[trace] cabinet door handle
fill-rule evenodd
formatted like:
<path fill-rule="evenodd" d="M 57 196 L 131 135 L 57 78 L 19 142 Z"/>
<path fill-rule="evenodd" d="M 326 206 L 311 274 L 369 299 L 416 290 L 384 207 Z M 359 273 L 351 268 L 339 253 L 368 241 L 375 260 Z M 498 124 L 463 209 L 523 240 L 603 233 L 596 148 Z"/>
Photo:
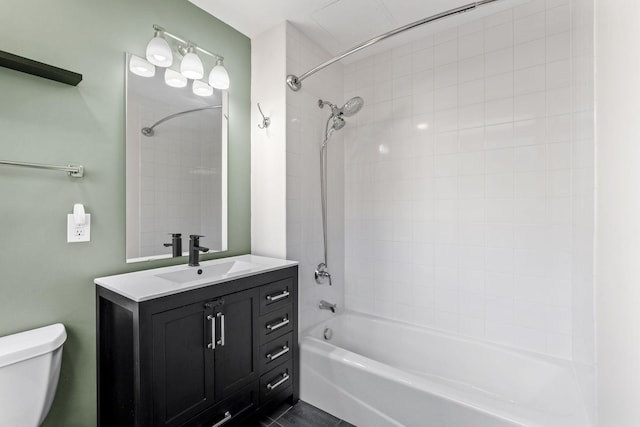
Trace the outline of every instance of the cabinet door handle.
<path fill-rule="evenodd" d="M 290 349 L 287 345 L 283 345 L 281 351 L 280 351 L 274 354 L 273 354 L 270 353 L 266 355 L 266 358 L 270 361 L 272 361 L 284 355 L 290 351 Z"/>
<path fill-rule="evenodd" d="M 267 295 L 266 298 L 268 301 L 273 302 L 280 300 L 280 299 L 288 297 L 291 294 L 286 290 L 285 290 L 279 294 L 271 295 Z"/>
<path fill-rule="evenodd" d="M 217 343 L 221 346 L 225 346 L 225 315 L 220 312 L 218 312 L 216 317 L 220 318 L 220 325 L 221 335 L 220 339 Z"/>
<path fill-rule="evenodd" d="M 285 372 L 280 380 L 273 384 L 270 383 L 266 385 L 267 390 L 270 391 L 271 391 L 278 387 L 284 383 L 289 379 L 289 376 L 287 372 Z"/>
<path fill-rule="evenodd" d="M 215 329 L 216 326 L 215 321 L 215 317 L 212 315 L 208 315 L 207 318 L 211 323 L 211 343 L 208 344 L 208 348 L 214 350 L 215 350 L 216 346 Z"/>
<path fill-rule="evenodd" d="M 232 416 L 229 411 L 226 411 L 224 414 L 224 418 L 220 421 L 210 427 L 219 427 L 226 423 L 227 422 L 232 418 Z"/>
<path fill-rule="evenodd" d="M 273 324 L 268 324 L 266 325 L 266 329 L 270 331 L 274 331 L 289 324 L 289 319 L 286 317 L 284 317 L 279 323 Z"/>

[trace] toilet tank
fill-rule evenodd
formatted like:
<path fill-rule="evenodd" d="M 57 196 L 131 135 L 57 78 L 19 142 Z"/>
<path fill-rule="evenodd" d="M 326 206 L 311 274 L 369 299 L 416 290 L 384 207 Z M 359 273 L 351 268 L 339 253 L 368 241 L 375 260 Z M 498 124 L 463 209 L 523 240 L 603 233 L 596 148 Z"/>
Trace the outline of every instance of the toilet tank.
<path fill-rule="evenodd" d="M 62 346 L 66 339 L 66 329 L 61 323 L 6 336 L 0 338 L 0 427 L 37 427 L 42 423 L 51 406 L 58 382 L 62 355 Z"/>

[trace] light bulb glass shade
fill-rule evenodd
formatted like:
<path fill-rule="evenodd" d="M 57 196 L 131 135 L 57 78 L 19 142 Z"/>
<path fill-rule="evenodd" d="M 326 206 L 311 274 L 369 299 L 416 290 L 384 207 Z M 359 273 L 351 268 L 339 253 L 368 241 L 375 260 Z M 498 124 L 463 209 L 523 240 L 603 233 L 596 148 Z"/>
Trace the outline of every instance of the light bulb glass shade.
<path fill-rule="evenodd" d="M 171 48 L 166 40 L 159 35 L 157 35 L 151 39 L 147 46 L 146 51 L 146 57 L 149 62 L 155 65 L 162 67 L 167 67 L 171 66 L 173 59 Z"/>
<path fill-rule="evenodd" d="M 230 82 L 228 73 L 226 69 L 222 63 L 222 60 L 218 59 L 216 64 L 211 71 L 209 75 L 209 84 L 217 89 L 225 90 L 229 88 Z"/>
<path fill-rule="evenodd" d="M 133 73 L 139 76 L 146 77 L 153 77 L 155 74 L 155 66 L 147 61 L 135 55 L 131 55 L 129 61 L 129 70 Z"/>
<path fill-rule="evenodd" d="M 201 79 L 204 75 L 204 70 L 202 62 L 195 52 L 188 52 L 184 57 L 181 62 L 180 67 L 180 72 L 187 78 L 196 80 Z"/>
<path fill-rule="evenodd" d="M 166 69 L 164 78 L 166 84 L 172 87 L 181 88 L 187 86 L 187 78 L 180 73 L 174 70 L 170 69 Z"/>
<path fill-rule="evenodd" d="M 193 93 L 199 96 L 211 96 L 213 93 L 213 88 L 209 85 L 199 80 L 194 80 L 193 83 L 193 88 L 192 86 Z"/>

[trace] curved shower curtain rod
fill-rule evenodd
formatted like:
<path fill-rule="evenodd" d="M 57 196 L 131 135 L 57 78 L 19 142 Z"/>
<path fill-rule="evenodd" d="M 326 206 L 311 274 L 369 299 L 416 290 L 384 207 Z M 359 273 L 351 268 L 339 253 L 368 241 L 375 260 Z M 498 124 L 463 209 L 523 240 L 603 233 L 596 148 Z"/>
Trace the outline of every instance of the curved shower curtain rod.
<path fill-rule="evenodd" d="M 343 53 L 321 64 L 299 76 L 291 74 L 287 76 L 286 81 L 290 89 L 297 92 L 302 86 L 302 81 L 308 77 L 342 59 L 383 40 L 403 32 L 428 23 L 432 22 L 454 15 L 459 14 L 473 10 L 480 6 L 498 1 L 500 0 L 481 0 L 431 16 L 411 23 L 390 31 L 366 41 Z"/>
<path fill-rule="evenodd" d="M 213 106 L 208 106 L 184 111 L 169 115 L 159 120 L 151 126 L 142 128 L 141 133 L 145 136 L 150 137 L 154 135 L 154 128 L 160 124 L 164 122 L 172 119 L 179 116 L 186 114 L 195 112 L 210 109 L 217 109 L 222 108 L 222 105 L 217 105 Z"/>

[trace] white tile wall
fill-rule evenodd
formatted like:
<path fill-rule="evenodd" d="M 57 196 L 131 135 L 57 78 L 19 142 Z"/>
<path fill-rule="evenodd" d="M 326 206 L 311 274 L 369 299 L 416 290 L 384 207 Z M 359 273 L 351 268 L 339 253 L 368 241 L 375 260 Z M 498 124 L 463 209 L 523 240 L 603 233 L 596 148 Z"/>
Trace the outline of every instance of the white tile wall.
<path fill-rule="evenodd" d="M 592 324 L 576 325 L 577 318 L 588 320 L 591 314 L 576 315 L 573 298 L 579 294 L 583 300 L 592 290 L 590 249 L 592 245 L 593 187 L 592 117 L 587 95 L 576 95 L 578 81 L 588 83 L 592 77 L 575 74 L 572 41 L 576 36 L 572 26 L 570 1 L 534 1 L 344 67 L 344 99 L 357 95 L 365 97 L 365 109 L 352 119 L 344 134 L 345 261 L 346 307 L 570 359 L 574 357 L 573 338 L 576 327 L 588 338 Z M 576 187 L 581 176 L 586 185 Z"/>
<path fill-rule="evenodd" d="M 594 105 L 595 101 L 594 92 L 594 51 L 594 2 L 590 0 L 573 0 L 568 11 L 564 4 L 553 10 L 559 14 L 554 20 L 554 26 L 559 21 L 566 22 L 568 14 L 571 24 L 571 56 L 569 61 L 557 61 L 555 67 L 547 67 L 547 79 L 553 87 L 562 87 L 563 82 L 571 80 L 571 115 L 565 115 L 553 125 L 553 136 L 556 141 L 569 132 L 572 136 L 571 147 L 571 172 L 572 186 L 570 190 L 573 215 L 573 228 L 570 243 L 573 249 L 573 259 L 571 275 L 572 287 L 571 297 L 572 301 L 571 321 L 573 338 L 572 343 L 572 355 L 577 367 L 576 372 L 581 384 L 591 419 L 596 420 L 595 366 L 594 251 L 594 207 L 595 182 Z M 564 221 L 557 216 L 564 215 L 569 207 L 555 207 L 554 213 L 556 222 Z"/>

